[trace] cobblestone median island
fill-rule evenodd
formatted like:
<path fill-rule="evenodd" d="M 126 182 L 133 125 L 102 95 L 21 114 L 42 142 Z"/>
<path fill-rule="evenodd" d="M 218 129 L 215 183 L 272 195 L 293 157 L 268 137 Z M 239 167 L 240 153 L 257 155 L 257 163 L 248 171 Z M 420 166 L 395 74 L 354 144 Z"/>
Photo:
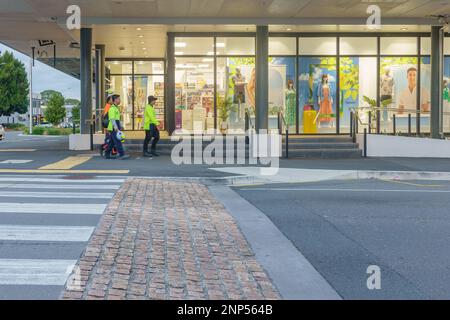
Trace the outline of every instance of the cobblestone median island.
<path fill-rule="evenodd" d="M 266 273 L 260 266 L 246 240 L 233 219 L 223 206 L 213 196 L 205 186 L 197 183 L 153 180 L 152 179 L 128 179 L 112 200 L 105 212 L 85 251 L 75 267 L 62 295 L 61 299 L 110 299 L 205 300 L 239 300 L 280 299 L 279 294 Z"/>

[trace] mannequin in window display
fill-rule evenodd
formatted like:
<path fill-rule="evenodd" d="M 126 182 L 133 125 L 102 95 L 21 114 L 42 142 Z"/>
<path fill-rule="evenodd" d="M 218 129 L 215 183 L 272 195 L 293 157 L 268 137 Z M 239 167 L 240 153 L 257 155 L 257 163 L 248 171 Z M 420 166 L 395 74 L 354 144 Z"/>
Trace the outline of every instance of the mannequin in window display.
<path fill-rule="evenodd" d="M 318 87 L 318 94 L 319 112 L 318 116 L 319 120 L 319 124 L 329 124 L 334 120 L 331 116 L 333 113 L 333 92 L 332 87 L 329 83 L 329 79 L 327 74 L 323 74 L 321 82 Z"/>
<path fill-rule="evenodd" d="M 243 76 L 240 68 L 236 68 L 236 72 L 234 76 L 233 75 L 232 80 L 234 87 L 234 96 L 233 103 L 238 105 L 237 113 L 236 115 L 235 122 L 238 122 L 242 112 L 241 109 L 241 104 L 245 104 L 246 100 L 245 101 L 246 80 L 244 76 Z"/>
<path fill-rule="evenodd" d="M 287 123 L 289 127 L 295 126 L 296 110 L 296 92 L 294 88 L 294 81 L 292 80 L 288 80 L 287 84 L 287 88 L 285 92 L 285 115 Z"/>
<path fill-rule="evenodd" d="M 380 95 L 381 101 L 389 100 L 393 100 L 393 95 L 394 79 L 391 74 L 391 71 L 389 67 L 384 68 L 385 73 L 381 76 L 380 83 Z M 387 116 L 388 114 L 387 110 L 383 110 L 383 120 L 387 120 Z M 390 105 L 386 106 L 390 108 Z"/>
<path fill-rule="evenodd" d="M 252 69 L 251 78 L 247 86 L 246 87 L 246 92 L 248 97 L 249 103 L 249 108 L 253 108 L 253 112 L 255 109 L 255 105 L 256 105 L 255 101 L 255 97 L 256 79 L 256 69 L 254 68 Z"/>
<path fill-rule="evenodd" d="M 444 131 L 449 131 L 450 129 L 450 91 L 449 84 L 447 80 L 444 80 L 443 85 L 443 111 L 445 114 L 443 115 L 444 123 Z"/>

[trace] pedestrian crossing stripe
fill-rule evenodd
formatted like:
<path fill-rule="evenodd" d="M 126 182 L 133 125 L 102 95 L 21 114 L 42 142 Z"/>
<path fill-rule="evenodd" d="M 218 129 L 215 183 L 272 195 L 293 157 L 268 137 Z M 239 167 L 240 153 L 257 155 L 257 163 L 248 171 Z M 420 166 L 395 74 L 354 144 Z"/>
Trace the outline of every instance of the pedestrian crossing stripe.
<path fill-rule="evenodd" d="M 7 241 L 39 241 L 62 242 L 87 242 L 94 230 L 94 227 L 86 227 L 80 226 L 76 227 L 56 226 L 32 226 L 0 225 L 0 240 Z"/>

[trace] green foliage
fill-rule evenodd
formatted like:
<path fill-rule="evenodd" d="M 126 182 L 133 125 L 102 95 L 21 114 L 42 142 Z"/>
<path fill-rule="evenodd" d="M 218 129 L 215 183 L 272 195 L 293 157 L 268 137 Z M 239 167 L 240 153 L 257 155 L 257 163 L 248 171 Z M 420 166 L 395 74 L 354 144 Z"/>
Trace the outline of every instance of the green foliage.
<path fill-rule="evenodd" d="M 32 134 L 35 135 L 44 135 L 44 134 L 46 130 L 46 128 L 40 127 L 33 127 Z"/>
<path fill-rule="evenodd" d="M 61 93 L 55 93 L 51 95 L 44 113 L 46 120 L 55 126 L 62 122 L 62 121 L 66 115 L 66 109 L 64 108 L 65 100 Z"/>
<path fill-rule="evenodd" d="M 340 59 L 340 88 L 343 93 L 343 100 L 351 99 L 352 101 L 356 101 L 358 97 L 359 91 L 359 68 L 354 62 L 352 58 L 345 57 Z"/>
<path fill-rule="evenodd" d="M 8 116 L 15 112 L 22 114 L 26 113 L 29 102 L 28 93 L 29 95 L 29 84 L 24 64 L 18 60 L 14 58 L 13 54 L 7 51 L 0 55 L 0 115 L 4 115 Z"/>
<path fill-rule="evenodd" d="M 56 94 L 61 96 L 63 95 L 59 92 L 54 90 L 45 90 L 40 93 L 42 102 L 45 106 L 48 105 L 49 102 L 51 97 Z"/>
<path fill-rule="evenodd" d="M 77 106 L 72 109 L 72 121 L 75 123 L 79 123 L 80 121 L 80 114 L 81 110 L 80 106 Z"/>
<path fill-rule="evenodd" d="M 69 98 L 65 100 L 65 104 L 68 105 L 74 106 L 76 107 L 80 107 L 81 103 L 81 101 L 77 99 L 75 99 Z"/>
<path fill-rule="evenodd" d="M 234 108 L 233 103 L 231 98 L 222 96 L 218 96 L 217 99 L 217 103 L 218 117 L 222 122 L 226 122 L 228 120 L 230 113 Z"/>
<path fill-rule="evenodd" d="M 28 128 L 26 125 L 18 123 L 13 123 L 15 124 L 9 123 L 11 124 L 4 124 L 5 129 L 16 131 L 20 131 L 27 130 Z"/>

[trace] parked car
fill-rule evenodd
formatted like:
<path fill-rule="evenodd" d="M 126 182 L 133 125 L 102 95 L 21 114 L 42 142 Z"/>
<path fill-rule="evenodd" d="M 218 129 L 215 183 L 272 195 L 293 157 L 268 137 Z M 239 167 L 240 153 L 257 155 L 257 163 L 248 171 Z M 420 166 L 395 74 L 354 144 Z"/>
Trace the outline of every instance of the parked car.
<path fill-rule="evenodd" d="M 4 140 L 5 136 L 5 131 L 3 125 L 0 125 L 0 141 Z"/>

